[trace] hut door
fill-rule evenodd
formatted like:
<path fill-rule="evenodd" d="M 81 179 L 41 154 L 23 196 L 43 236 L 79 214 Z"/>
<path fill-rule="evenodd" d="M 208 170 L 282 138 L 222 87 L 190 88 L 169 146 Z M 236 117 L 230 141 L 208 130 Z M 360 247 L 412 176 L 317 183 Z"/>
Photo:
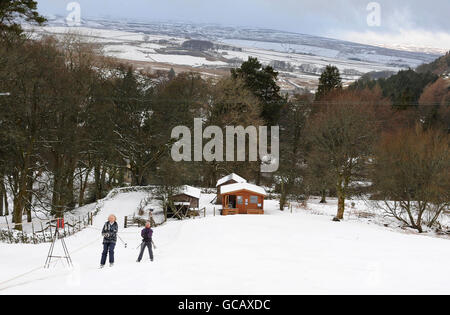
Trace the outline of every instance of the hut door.
<path fill-rule="evenodd" d="M 245 200 L 244 196 L 238 194 L 236 202 L 236 206 L 239 212 L 239 214 L 245 214 L 247 213 L 245 204 Z"/>

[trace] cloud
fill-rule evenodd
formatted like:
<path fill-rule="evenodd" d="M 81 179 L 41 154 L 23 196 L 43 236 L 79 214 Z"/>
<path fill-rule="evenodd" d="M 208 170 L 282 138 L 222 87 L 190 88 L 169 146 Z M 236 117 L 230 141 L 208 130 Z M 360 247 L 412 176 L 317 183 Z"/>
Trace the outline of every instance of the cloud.
<path fill-rule="evenodd" d="M 345 40 L 366 44 L 391 48 L 411 51 L 415 49 L 432 53 L 443 54 L 450 50 L 450 33 L 446 32 L 432 32 L 424 30 L 415 30 L 401 29 L 392 33 L 388 33 L 371 31 L 359 32 L 345 32 L 338 34 L 333 34 L 336 36 Z"/>
<path fill-rule="evenodd" d="M 262 27 L 316 35 L 347 39 L 356 38 L 358 41 L 383 44 L 383 39 L 388 44 L 395 44 L 398 39 L 404 41 L 407 36 L 406 44 L 413 42 L 417 45 L 431 46 L 449 50 L 447 37 L 450 32 L 450 20 L 448 16 L 450 9 L 450 0 L 434 0 L 430 1 L 416 0 L 375 0 L 381 7 L 381 27 L 374 29 L 367 24 L 367 5 L 374 0 L 216 0 L 130 0 L 125 7 L 122 0 L 76 0 L 81 4 L 82 16 L 86 17 L 135 18 L 143 20 L 154 20 L 187 21 L 201 23 L 213 23 L 229 25 Z M 38 0 L 40 10 L 46 14 L 66 14 L 66 4 L 74 0 Z"/>

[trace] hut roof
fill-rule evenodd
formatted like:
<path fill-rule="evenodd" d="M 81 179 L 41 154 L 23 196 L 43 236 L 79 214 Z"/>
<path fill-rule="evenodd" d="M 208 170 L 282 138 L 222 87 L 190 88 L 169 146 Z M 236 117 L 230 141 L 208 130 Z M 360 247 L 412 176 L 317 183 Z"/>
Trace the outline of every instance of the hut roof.
<path fill-rule="evenodd" d="M 199 199 L 201 194 L 201 190 L 192 186 L 184 185 L 185 186 L 181 186 L 178 191 L 178 194 L 184 194 L 189 196 L 195 198 Z"/>
<path fill-rule="evenodd" d="M 221 194 L 225 194 L 242 190 L 246 190 L 249 191 L 265 196 L 267 195 L 265 189 L 262 187 L 255 185 L 247 183 L 235 183 L 237 184 L 233 184 L 222 186 L 221 189 Z"/>
<path fill-rule="evenodd" d="M 237 182 L 238 183 L 247 183 L 247 180 L 246 180 L 240 176 L 234 173 L 232 173 L 218 180 L 216 186 L 217 187 L 231 180 L 233 180 Z"/>

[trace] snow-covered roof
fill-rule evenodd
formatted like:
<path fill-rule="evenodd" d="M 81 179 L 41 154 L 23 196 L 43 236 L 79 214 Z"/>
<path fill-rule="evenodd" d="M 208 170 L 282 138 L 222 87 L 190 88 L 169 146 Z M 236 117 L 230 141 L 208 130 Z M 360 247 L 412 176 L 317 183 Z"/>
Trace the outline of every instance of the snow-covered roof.
<path fill-rule="evenodd" d="M 221 194 L 224 194 L 237 191 L 244 190 L 257 193 L 258 194 L 266 196 L 266 192 L 264 188 L 259 186 L 247 183 L 235 183 L 237 184 L 233 184 L 222 186 L 221 189 Z"/>
<path fill-rule="evenodd" d="M 188 202 L 174 202 L 174 205 L 177 206 L 188 206 L 191 204 Z"/>
<path fill-rule="evenodd" d="M 184 194 L 190 196 L 194 198 L 200 198 L 201 192 L 201 190 L 191 186 L 185 185 L 180 187 L 178 194 Z"/>
<path fill-rule="evenodd" d="M 217 187 L 231 180 L 233 180 L 237 182 L 238 183 L 245 183 L 248 181 L 246 180 L 240 176 L 234 173 L 231 174 L 226 176 L 218 180 L 216 186 Z"/>

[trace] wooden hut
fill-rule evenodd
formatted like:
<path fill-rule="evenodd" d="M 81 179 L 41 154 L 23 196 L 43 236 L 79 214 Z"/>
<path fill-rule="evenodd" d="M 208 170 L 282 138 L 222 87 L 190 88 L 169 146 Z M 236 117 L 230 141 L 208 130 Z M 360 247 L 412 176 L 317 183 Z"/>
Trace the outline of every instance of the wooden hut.
<path fill-rule="evenodd" d="M 176 209 L 168 209 L 168 214 L 172 216 L 172 217 L 176 217 L 181 219 L 186 216 L 187 212 L 190 210 L 199 210 L 199 201 L 201 194 L 201 190 L 187 185 L 185 185 L 180 187 L 177 193 L 170 198 L 172 202 Z"/>
<path fill-rule="evenodd" d="M 235 184 L 225 185 L 221 187 L 222 206 L 222 215 L 245 214 L 264 214 L 264 199 L 266 195 L 265 189 L 262 187 L 247 183 L 237 183 Z"/>
<path fill-rule="evenodd" d="M 222 204 L 221 191 L 221 187 L 227 185 L 238 183 L 247 183 L 247 180 L 246 180 L 240 176 L 234 173 L 232 173 L 218 180 L 216 185 L 217 193 L 216 204 Z"/>

